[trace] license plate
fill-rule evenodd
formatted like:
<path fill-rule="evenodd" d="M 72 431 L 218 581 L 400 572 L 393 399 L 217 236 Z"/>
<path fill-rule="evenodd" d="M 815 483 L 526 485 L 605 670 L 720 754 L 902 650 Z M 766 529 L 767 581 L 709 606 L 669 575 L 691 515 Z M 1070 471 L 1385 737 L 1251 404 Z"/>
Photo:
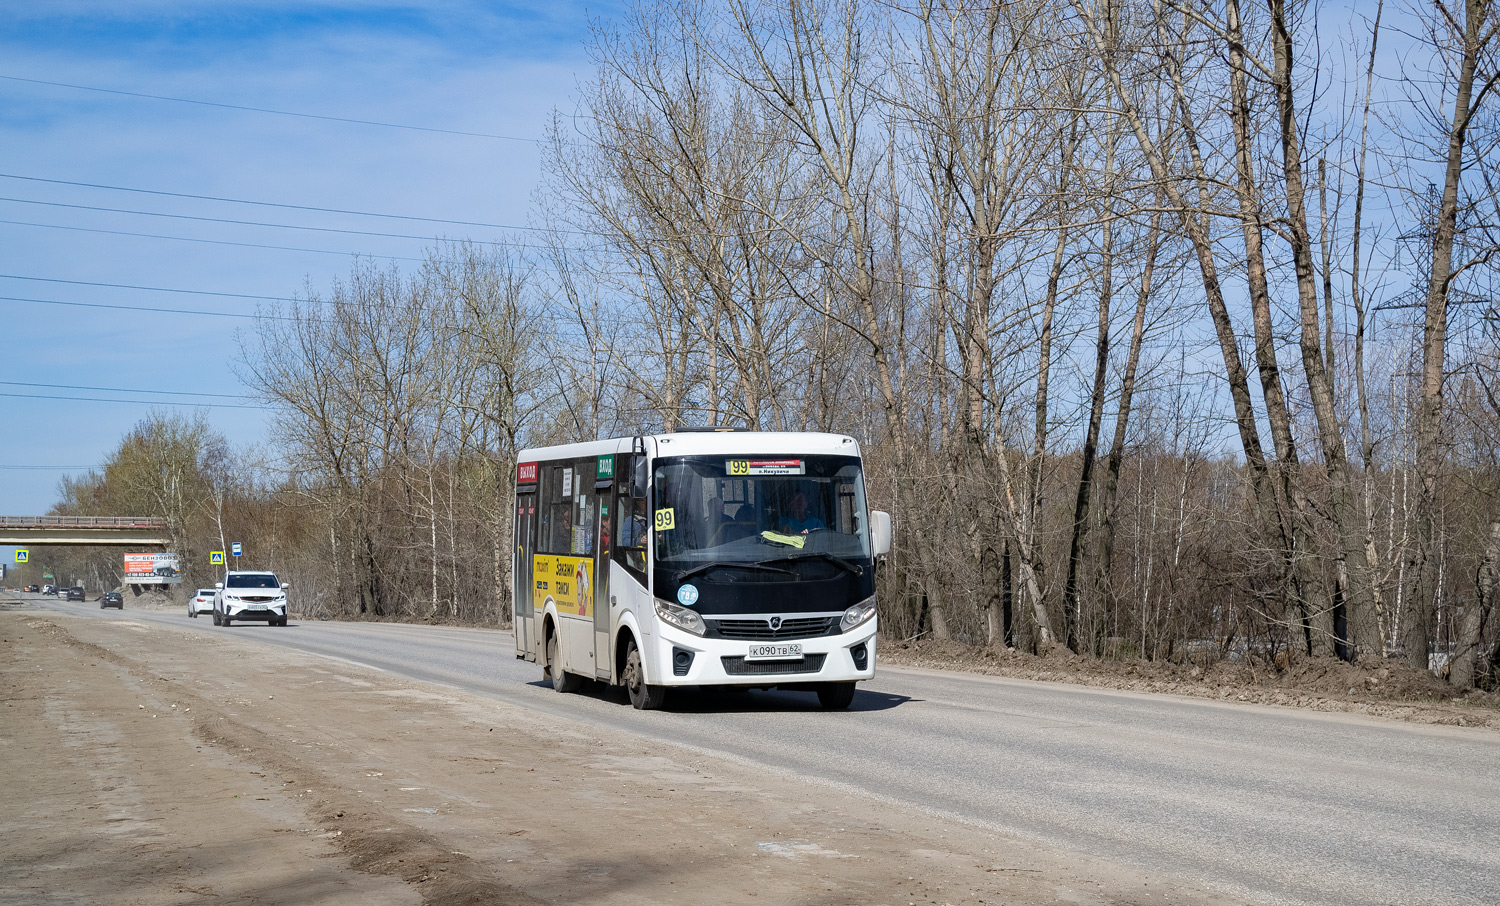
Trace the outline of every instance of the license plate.
<path fill-rule="evenodd" d="M 751 645 L 746 656 L 746 660 L 775 660 L 798 659 L 802 657 L 802 644 L 777 644 Z"/>
<path fill-rule="evenodd" d="M 247 609 L 252 610 L 258 611 L 262 611 L 267 609 L 267 605 L 261 604 L 250 604 Z"/>

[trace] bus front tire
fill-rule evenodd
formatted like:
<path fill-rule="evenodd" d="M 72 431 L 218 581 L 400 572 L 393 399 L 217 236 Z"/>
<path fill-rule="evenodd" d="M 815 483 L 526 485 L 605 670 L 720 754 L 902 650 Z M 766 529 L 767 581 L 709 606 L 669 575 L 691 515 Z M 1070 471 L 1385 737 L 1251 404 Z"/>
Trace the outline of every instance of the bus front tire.
<path fill-rule="evenodd" d="M 822 707 L 826 710 L 845 710 L 851 705 L 855 690 L 855 682 L 833 682 L 821 684 L 817 690 L 817 696 Z"/>
<path fill-rule="evenodd" d="M 558 653 L 558 645 L 556 631 L 548 634 L 546 650 L 546 664 L 544 678 L 550 679 L 553 689 L 560 693 L 572 693 L 578 691 L 582 684 L 582 678 L 561 669 Z"/>
<path fill-rule="evenodd" d="M 666 688 L 659 685 L 652 685 L 645 682 L 642 660 L 637 646 L 633 638 L 628 641 L 622 678 L 632 705 L 636 710 L 653 710 L 661 707 L 666 698 Z"/>

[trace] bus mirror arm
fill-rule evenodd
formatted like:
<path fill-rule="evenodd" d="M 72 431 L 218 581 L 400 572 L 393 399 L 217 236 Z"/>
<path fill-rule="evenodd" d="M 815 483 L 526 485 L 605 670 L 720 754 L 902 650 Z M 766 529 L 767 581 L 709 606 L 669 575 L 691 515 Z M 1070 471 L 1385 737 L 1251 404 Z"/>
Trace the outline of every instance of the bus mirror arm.
<path fill-rule="evenodd" d="M 883 511 L 873 510 L 870 513 L 870 523 L 871 539 L 873 554 L 878 557 L 888 554 L 890 550 L 892 537 L 891 518 L 889 513 Z"/>

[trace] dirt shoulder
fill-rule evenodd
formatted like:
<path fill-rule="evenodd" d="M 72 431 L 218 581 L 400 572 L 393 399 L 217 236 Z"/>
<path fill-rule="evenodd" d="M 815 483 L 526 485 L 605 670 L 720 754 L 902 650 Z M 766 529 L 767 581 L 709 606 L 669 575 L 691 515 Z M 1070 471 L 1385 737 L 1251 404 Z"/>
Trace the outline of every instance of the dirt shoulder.
<path fill-rule="evenodd" d="M 0 762 L 6 794 L 0 801 L 0 904 L 109 903 L 149 906 L 186 903 L 469 906 L 473 904 L 779 904 L 895 906 L 918 904 L 1224 904 L 1240 902 L 1166 879 L 964 826 L 848 793 L 373 671 L 240 640 L 120 620 L 96 620 L 20 610 L 0 612 Z"/>
<path fill-rule="evenodd" d="M 1500 695 L 1473 690 L 1462 694 L 1434 675 L 1394 662 L 1352 665 L 1333 659 L 1301 659 L 1283 667 L 1221 661 L 1206 668 L 1192 664 L 1082 658 L 1062 649 L 1044 658 L 1007 649 L 973 647 L 954 642 L 924 640 L 917 642 L 883 642 L 878 653 L 883 664 L 1082 685 L 1131 691 L 1168 694 L 1341 713 L 1432 724 L 1500 729 Z"/>

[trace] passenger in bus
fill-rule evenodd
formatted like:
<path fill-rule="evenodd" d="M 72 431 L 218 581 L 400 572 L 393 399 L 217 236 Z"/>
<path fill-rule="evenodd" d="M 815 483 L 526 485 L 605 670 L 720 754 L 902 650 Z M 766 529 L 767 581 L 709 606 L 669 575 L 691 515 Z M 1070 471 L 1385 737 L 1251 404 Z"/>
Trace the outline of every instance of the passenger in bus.
<path fill-rule="evenodd" d="M 709 546 L 723 542 L 723 528 L 729 521 L 725 513 L 723 499 L 717 496 L 709 496 L 705 502 L 705 509 L 704 536 Z"/>
<path fill-rule="evenodd" d="M 790 511 L 781 523 L 780 532 L 788 534 L 806 534 L 815 530 L 823 530 L 826 526 L 822 520 L 809 512 L 807 496 L 804 491 L 798 489 L 790 500 Z"/>
<path fill-rule="evenodd" d="M 722 532 L 723 541 L 727 543 L 749 537 L 755 534 L 756 518 L 755 508 L 748 502 L 738 506 L 732 519 L 724 525 Z"/>

